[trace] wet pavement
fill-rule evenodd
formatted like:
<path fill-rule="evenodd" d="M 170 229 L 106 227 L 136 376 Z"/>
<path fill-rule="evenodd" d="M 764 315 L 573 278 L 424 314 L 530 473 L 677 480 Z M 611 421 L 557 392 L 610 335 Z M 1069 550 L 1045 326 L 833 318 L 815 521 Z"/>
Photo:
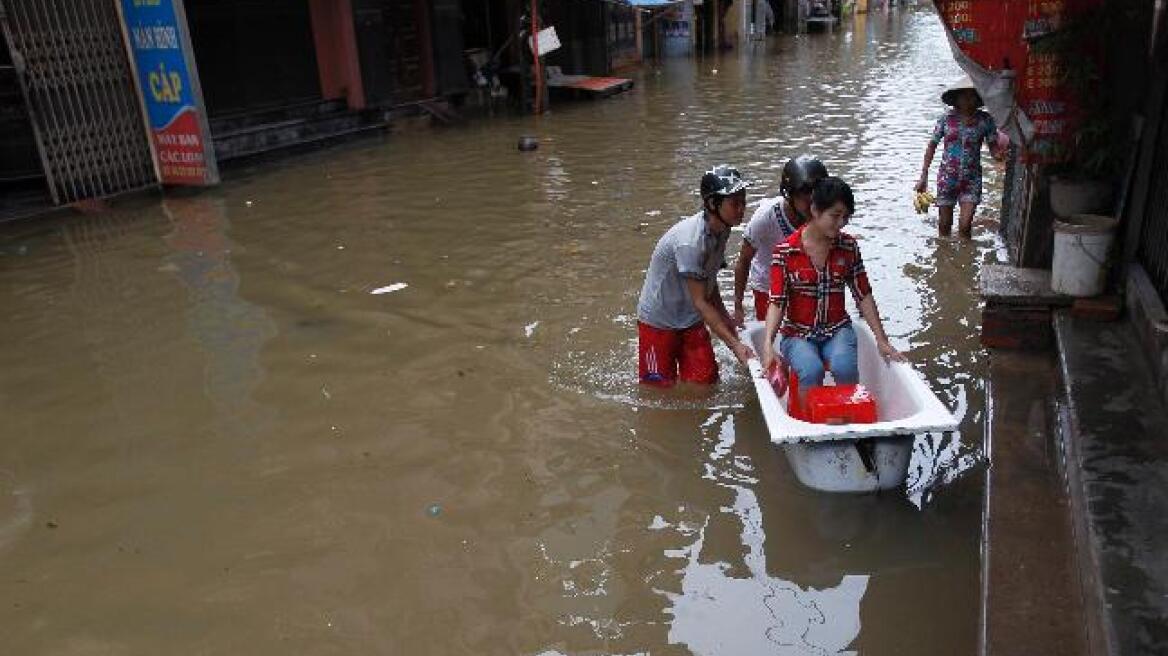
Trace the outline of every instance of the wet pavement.
<path fill-rule="evenodd" d="M 714 390 L 641 391 L 635 385 L 635 300 L 653 243 L 676 217 L 697 211 L 693 188 L 706 165 L 728 160 L 759 181 L 751 200 L 777 193 L 779 170 L 788 155 L 813 151 L 856 188 L 859 210 L 853 222 L 888 330 L 960 417 L 965 442 L 982 441 L 985 359 L 977 344 L 976 273 L 997 249 L 992 227 L 980 226 L 972 243 L 935 237 L 935 218 L 913 214 L 910 190 L 945 84 L 959 75 L 933 12 L 905 11 L 863 16 L 839 33 L 776 38 L 745 52 L 644 67 L 634 91 L 604 102 L 559 105 L 545 117 L 485 119 L 452 129 L 400 134 L 240 171 L 218 189 L 122 202 L 111 212 L 5 226 L 0 232 L 0 302 L 6 310 L 0 353 L 0 600 L 0 634 L 13 654 L 169 653 L 654 654 L 973 654 L 978 642 L 981 475 L 963 479 L 920 513 L 900 495 L 831 496 L 802 489 L 768 438 L 749 381 L 720 347 L 724 381 Z M 993 219 L 999 172 L 988 166 L 989 195 L 980 215 Z M 516 153 L 517 138 L 538 134 L 538 151 Z"/>
<path fill-rule="evenodd" d="M 1130 322 L 1099 322 L 1075 316 L 1063 309 L 1055 314 L 1054 327 L 1057 339 L 1059 379 L 1061 383 L 1059 432 L 1062 439 L 1070 513 L 1074 528 L 1090 652 L 1114 654 L 1159 654 L 1168 650 L 1168 496 L 1168 446 L 1163 439 L 1168 430 L 1168 417 L 1138 329 Z"/>

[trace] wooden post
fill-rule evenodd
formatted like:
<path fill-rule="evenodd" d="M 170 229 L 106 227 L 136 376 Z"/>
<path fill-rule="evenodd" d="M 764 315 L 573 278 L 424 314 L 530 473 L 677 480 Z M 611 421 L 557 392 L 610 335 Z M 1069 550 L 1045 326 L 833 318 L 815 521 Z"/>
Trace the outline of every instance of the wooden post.
<path fill-rule="evenodd" d="M 531 0 L 531 32 L 533 57 L 534 87 L 533 113 L 537 115 L 541 113 L 542 97 L 542 73 L 540 61 L 538 34 L 539 33 L 538 0 Z"/>
<path fill-rule="evenodd" d="M 714 51 L 716 52 L 720 51 L 721 43 L 721 27 L 720 4 L 719 0 L 714 0 L 712 8 L 713 12 L 713 31 Z"/>
<path fill-rule="evenodd" d="M 643 62 L 644 59 L 643 54 L 644 49 L 643 36 L 643 32 L 642 11 L 637 8 L 633 8 L 634 24 L 634 37 L 636 53 L 636 62 Z"/>
<path fill-rule="evenodd" d="M 495 47 L 492 28 L 492 19 L 490 7 L 491 1 L 487 0 L 483 3 L 485 18 L 485 22 L 487 41 L 487 50 L 493 54 Z"/>
<path fill-rule="evenodd" d="M 654 61 L 659 64 L 661 59 L 660 34 L 661 27 L 660 22 L 652 22 L 653 30 L 654 52 Z"/>
<path fill-rule="evenodd" d="M 432 98 L 437 94 L 436 65 L 436 54 L 433 42 L 430 14 L 431 14 L 430 3 L 425 0 L 415 0 L 414 5 L 415 18 L 418 26 L 418 53 L 423 82 L 423 98 Z"/>

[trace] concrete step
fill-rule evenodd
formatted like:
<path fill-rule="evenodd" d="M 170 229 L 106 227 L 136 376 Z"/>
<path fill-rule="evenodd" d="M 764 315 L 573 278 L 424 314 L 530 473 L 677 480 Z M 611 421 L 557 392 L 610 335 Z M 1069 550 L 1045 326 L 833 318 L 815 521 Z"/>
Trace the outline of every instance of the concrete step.
<path fill-rule="evenodd" d="M 1130 322 L 1099 323 L 1076 318 L 1061 310 L 1054 317 L 1063 395 L 1059 417 L 1066 462 L 1068 494 L 1077 547 L 1077 560 L 1084 587 L 1086 627 L 1094 655 L 1168 654 L 1168 416 L 1135 332 Z"/>
<path fill-rule="evenodd" d="M 217 138 L 222 133 L 227 133 L 250 127 L 272 124 L 290 120 L 311 118 L 344 112 L 349 108 L 343 99 L 325 100 L 317 99 L 284 105 L 276 105 L 266 108 L 244 110 L 218 114 L 210 119 L 210 129 L 213 136 Z"/>
<path fill-rule="evenodd" d="M 10 184 L 0 185 L 0 223 L 8 221 L 26 218 L 49 211 L 54 208 L 46 185 L 43 181 L 33 181 L 26 184 Z"/>
<path fill-rule="evenodd" d="M 247 126 L 214 135 L 216 155 L 220 162 L 301 146 L 318 144 L 334 139 L 340 139 L 357 134 L 385 129 L 386 124 L 382 117 L 373 113 L 346 111 L 327 115 L 277 121 L 269 124 Z"/>

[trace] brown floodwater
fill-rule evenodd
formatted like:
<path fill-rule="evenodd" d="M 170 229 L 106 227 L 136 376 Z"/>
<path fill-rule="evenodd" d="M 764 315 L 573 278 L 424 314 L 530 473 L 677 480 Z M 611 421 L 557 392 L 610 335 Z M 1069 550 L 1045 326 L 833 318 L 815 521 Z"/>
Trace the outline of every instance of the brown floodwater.
<path fill-rule="evenodd" d="M 815 152 L 856 188 L 859 210 L 854 223 L 889 331 L 962 421 L 963 440 L 980 445 L 985 402 L 975 283 L 980 264 L 998 257 L 993 228 L 981 226 L 972 243 L 935 237 L 935 220 L 912 213 L 910 188 L 946 82 L 958 76 L 935 13 L 904 10 L 861 17 L 839 33 L 779 37 L 741 52 L 644 67 L 632 92 L 600 103 L 557 103 L 549 116 L 478 119 L 460 127 L 398 134 L 239 170 L 213 190 L 121 201 L 111 211 L 0 228 L 0 604 L 0 640 L 4 654 L 974 654 L 977 646 L 982 475 L 966 476 L 919 512 L 900 494 L 837 496 L 803 490 L 766 432 L 748 377 L 719 345 L 724 380 L 713 390 L 641 391 L 634 382 L 635 304 L 654 240 L 679 216 L 697 210 L 693 189 L 707 164 L 730 161 L 759 182 L 751 200 L 776 193 L 780 166 L 792 153 Z M 986 219 L 996 215 L 998 170 L 990 165 Z M 540 149 L 521 155 L 514 145 L 527 132 L 540 136 Z"/>

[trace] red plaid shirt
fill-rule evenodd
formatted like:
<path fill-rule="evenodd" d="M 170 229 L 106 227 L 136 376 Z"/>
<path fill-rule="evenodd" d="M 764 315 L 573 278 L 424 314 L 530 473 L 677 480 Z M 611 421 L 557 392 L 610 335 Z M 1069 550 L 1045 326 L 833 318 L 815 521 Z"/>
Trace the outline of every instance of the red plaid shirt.
<path fill-rule="evenodd" d="M 778 305 L 782 316 L 781 334 L 787 336 L 822 339 L 831 337 L 841 328 L 851 323 L 846 310 L 843 291 L 845 284 L 849 287 L 857 304 L 869 295 L 871 291 L 857 242 L 852 236 L 841 232 L 829 251 L 825 270 L 818 270 L 802 247 L 802 228 L 774 248 L 771 270 L 771 302 Z"/>

